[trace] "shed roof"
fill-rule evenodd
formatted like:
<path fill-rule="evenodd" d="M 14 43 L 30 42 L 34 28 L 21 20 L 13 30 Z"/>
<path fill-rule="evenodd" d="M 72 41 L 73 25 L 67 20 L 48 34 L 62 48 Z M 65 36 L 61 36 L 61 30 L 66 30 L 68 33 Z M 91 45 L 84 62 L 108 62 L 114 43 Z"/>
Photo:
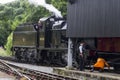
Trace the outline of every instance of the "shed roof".
<path fill-rule="evenodd" d="M 77 1 L 73 4 L 68 4 L 68 9 L 67 13 L 68 12 L 67 19 L 68 21 L 67 20 L 68 25 L 67 34 L 68 37 L 85 37 L 83 38 L 88 37 L 120 37 L 120 0 L 75 0 Z"/>

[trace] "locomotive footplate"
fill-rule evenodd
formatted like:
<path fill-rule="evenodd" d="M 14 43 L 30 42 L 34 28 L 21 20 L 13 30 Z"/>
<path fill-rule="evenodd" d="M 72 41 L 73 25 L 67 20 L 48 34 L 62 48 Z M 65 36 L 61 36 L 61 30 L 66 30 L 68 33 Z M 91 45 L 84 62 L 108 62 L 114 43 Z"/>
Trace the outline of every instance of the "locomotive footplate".
<path fill-rule="evenodd" d="M 47 50 L 51 52 L 52 51 L 57 51 L 58 52 L 63 51 L 67 51 L 69 49 L 67 48 L 39 48 L 37 49 L 43 50 Z"/>

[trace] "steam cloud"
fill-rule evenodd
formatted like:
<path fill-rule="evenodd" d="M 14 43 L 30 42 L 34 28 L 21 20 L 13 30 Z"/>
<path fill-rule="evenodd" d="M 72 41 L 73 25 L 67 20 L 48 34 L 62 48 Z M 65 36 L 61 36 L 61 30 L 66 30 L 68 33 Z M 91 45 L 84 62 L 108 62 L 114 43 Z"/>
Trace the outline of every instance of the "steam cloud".
<path fill-rule="evenodd" d="M 52 4 L 47 4 L 45 0 L 28 0 L 30 3 L 35 5 L 36 6 L 40 5 L 40 6 L 44 7 L 51 12 L 53 12 L 56 17 L 58 18 L 62 18 L 61 12 L 55 8 Z"/>

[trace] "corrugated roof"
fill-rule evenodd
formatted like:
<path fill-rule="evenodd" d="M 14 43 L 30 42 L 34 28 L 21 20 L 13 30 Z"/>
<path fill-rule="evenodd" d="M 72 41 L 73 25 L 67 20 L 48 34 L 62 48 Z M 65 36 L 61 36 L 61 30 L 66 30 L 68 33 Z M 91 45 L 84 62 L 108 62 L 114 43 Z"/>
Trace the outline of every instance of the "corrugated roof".
<path fill-rule="evenodd" d="M 68 22 L 67 20 L 68 25 L 67 34 L 68 37 L 120 37 L 120 0 L 76 0 L 76 2 L 75 3 L 71 5 L 72 4 L 68 4 L 68 13 L 67 18 Z"/>

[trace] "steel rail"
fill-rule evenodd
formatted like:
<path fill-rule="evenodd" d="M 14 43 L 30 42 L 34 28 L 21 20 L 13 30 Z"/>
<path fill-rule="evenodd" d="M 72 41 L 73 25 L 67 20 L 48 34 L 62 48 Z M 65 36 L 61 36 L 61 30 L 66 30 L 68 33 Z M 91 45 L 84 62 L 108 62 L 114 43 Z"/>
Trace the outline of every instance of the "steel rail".
<path fill-rule="evenodd" d="M 0 68 L 3 70 L 6 70 L 4 71 L 12 73 L 22 78 L 23 77 L 27 79 L 27 80 L 31 80 L 29 77 L 23 74 L 14 68 L 8 65 L 7 63 L 0 59 L 0 63 L 2 64 Z"/>
<path fill-rule="evenodd" d="M 41 72 L 43 71 L 38 71 L 26 68 L 17 66 L 6 62 L 7 64 L 8 65 L 13 67 L 16 68 L 19 72 L 28 76 L 32 79 L 34 76 L 36 79 L 43 80 L 45 79 L 46 80 L 78 80 L 78 79 L 66 76 L 63 76 L 51 73 Z"/>

